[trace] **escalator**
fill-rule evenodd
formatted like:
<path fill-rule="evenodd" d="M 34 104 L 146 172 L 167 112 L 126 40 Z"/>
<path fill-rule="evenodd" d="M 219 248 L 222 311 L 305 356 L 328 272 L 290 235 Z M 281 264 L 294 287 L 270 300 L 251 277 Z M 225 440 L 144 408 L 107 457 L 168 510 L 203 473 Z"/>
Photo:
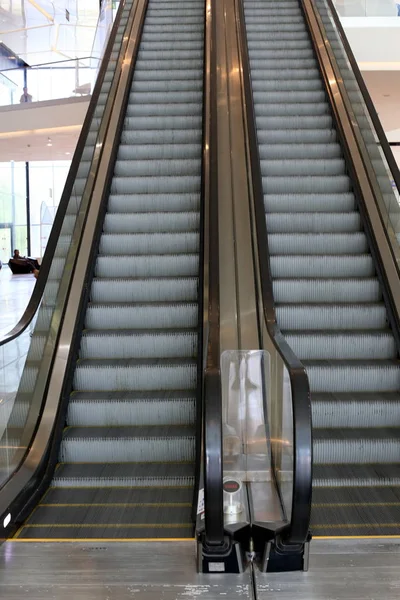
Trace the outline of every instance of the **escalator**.
<path fill-rule="evenodd" d="M 400 446 L 400 369 L 397 346 L 384 300 L 384 289 L 378 276 L 377 259 L 371 248 L 371 239 L 360 211 L 360 202 L 351 164 L 345 154 L 301 3 L 296 0 L 244 0 L 248 52 L 271 270 L 277 321 L 289 345 L 305 366 L 309 378 L 313 421 L 313 496 L 311 530 L 315 536 L 343 536 L 396 535 L 398 531 L 400 501 L 399 472 Z"/>
<path fill-rule="evenodd" d="M 195 420 L 197 389 L 198 321 L 201 180 L 202 174 L 204 0 L 149 0 L 112 178 L 79 347 L 79 356 L 71 376 L 72 386 L 59 453 L 59 458 L 50 487 L 16 535 L 19 539 L 189 538 L 193 536 L 192 507 L 195 472 Z"/>

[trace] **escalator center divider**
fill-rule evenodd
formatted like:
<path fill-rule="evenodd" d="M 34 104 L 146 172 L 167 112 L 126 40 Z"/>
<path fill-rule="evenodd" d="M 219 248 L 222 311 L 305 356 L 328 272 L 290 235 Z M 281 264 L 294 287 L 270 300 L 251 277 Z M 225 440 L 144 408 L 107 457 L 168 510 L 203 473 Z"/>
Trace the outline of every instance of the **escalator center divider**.
<path fill-rule="evenodd" d="M 241 40 L 243 75 L 251 177 L 253 189 L 253 202 L 254 226 L 256 233 L 256 251 L 258 255 L 260 290 L 265 323 L 270 337 L 289 374 L 292 396 L 294 457 L 293 472 L 293 492 L 290 522 L 279 533 L 276 538 L 283 558 L 287 549 L 290 555 L 290 546 L 297 546 L 300 568 L 303 568 L 304 553 L 304 545 L 310 541 L 310 525 L 312 490 L 312 421 L 309 383 L 306 371 L 303 365 L 286 341 L 279 327 L 276 316 L 271 267 L 264 207 L 264 194 L 262 184 L 261 164 L 257 136 L 255 109 L 251 79 L 250 61 L 245 20 L 244 0 L 237 0 L 239 19 L 239 35 Z M 265 534 L 260 526 L 253 526 L 253 534 L 255 539 L 260 541 L 265 540 Z M 277 484 L 277 490 L 284 508 L 284 503 L 279 484 Z M 296 564 L 296 556 L 292 563 Z M 276 477 L 275 469 L 272 476 Z"/>

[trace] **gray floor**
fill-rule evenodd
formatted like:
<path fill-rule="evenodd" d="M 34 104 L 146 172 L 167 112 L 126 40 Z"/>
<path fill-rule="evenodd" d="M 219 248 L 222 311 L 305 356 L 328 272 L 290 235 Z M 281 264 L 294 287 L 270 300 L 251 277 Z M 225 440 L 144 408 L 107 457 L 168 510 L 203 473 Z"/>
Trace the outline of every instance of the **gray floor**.
<path fill-rule="evenodd" d="M 207 600 L 225 599 L 273 600 L 398 600 L 400 596 L 400 538 L 389 540 L 314 540 L 311 546 L 310 572 L 304 573 L 257 575 L 257 595 L 255 599 L 252 592 L 250 572 L 240 576 L 228 575 L 196 575 L 195 570 L 194 542 L 166 543 L 47 543 L 7 542 L 0 549 L 0 597 L 10 600 L 28 597 L 32 600 L 128 600 L 152 599 L 163 600 L 186 600 L 192 598 Z"/>

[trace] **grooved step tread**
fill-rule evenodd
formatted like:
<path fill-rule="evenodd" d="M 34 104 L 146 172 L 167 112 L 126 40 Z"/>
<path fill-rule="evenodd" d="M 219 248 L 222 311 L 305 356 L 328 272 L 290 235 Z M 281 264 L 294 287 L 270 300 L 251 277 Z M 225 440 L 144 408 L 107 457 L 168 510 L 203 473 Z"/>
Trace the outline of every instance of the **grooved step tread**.
<path fill-rule="evenodd" d="M 398 440 L 399 444 L 399 452 L 400 450 L 400 427 L 382 427 L 372 428 L 339 428 L 314 428 L 313 433 L 314 442 L 332 440 L 343 441 L 343 442 L 351 440 L 366 440 L 370 441 L 385 440 Z"/>
<path fill-rule="evenodd" d="M 77 363 L 77 367 L 137 367 L 146 366 L 175 367 L 196 366 L 196 361 L 183 357 L 181 358 L 155 359 L 99 359 L 79 359 Z"/>
<path fill-rule="evenodd" d="M 132 526 L 126 525 L 119 526 L 114 524 L 107 526 L 102 525 L 76 526 L 72 524 L 69 526 L 58 526 L 52 525 L 44 526 L 40 525 L 31 527 L 23 527 L 18 536 L 18 539 L 29 539 L 33 540 L 54 539 L 78 540 L 97 539 L 119 539 L 123 540 L 130 539 L 170 539 L 193 538 L 193 524 L 189 523 L 181 525 L 156 525 L 148 523 L 140 526 L 136 525 Z"/>
<path fill-rule="evenodd" d="M 174 390 L 172 391 L 164 390 L 158 391 L 147 391 L 111 392 L 85 392 L 73 391 L 70 397 L 70 401 L 75 402 L 89 402 L 93 401 L 104 402 L 108 401 L 129 402 L 134 402 L 140 400 L 148 401 L 171 400 L 184 400 L 188 399 L 192 400 L 196 400 L 196 391 L 186 390 Z"/>
<path fill-rule="evenodd" d="M 191 504 L 193 499 L 193 486 L 178 487 L 126 488 L 115 489 L 111 488 L 58 488 L 50 487 L 42 499 L 40 505 L 47 505 L 55 504 L 60 505 L 64 504 L 69 505 L 94 505 L 111 504 L 123 506 L 126 505 L 155 504 L 171 504 L 187 503 Z"/>
<path fill-rule="evenodd" d="M 168 438 L 195 437 L 195 428 L 190 425 L 149 425 L 145 426 L 141 425 L 139 426 L 101 427 L 100 426 L 88 427 L 76 427 L 78 426 L 67 427 L 64 431 L 63 439 L 66 441 L 71 440 L 88 440 L 98 438 L 106 440 L 117 440 L 120 442 L 125 439 L 164 439 Z"/>
<path fill-rule="evenodd" d="M 131 506 L 127 505 L 123 507 L 110 504 L 103 506 L 88 505 L 84 506 L 44 506 L 40 504 L 24 525 L 44 525 L 51 524 L 56 527 L 72 524 L 76 526 L 82 525 L 87 526 L 100 524 L 132 527 L 149 523 L 156 524 L 160 526 L 187 523 L 191 523 L 191 503 L 186 503 L 174 505 L 169 504 L 156 506 L 148 505 Z"/>

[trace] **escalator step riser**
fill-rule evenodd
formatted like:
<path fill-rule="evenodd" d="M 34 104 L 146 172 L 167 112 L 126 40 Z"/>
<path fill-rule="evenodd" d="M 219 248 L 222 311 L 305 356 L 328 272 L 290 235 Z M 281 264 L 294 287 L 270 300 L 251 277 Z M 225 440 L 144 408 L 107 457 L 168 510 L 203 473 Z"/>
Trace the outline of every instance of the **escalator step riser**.
<path fill-rule="evenodd" d="M 181 159 L 187 160 L 191 159 L 195 160 L 201 153 L 201 144 L 168 144 L 140 145 L 136 144 L 132 145 L 126 145 L 124 144 L 119 146 L 118 155 L 118 161 L 131 161 L 156 160 L 160 159 L 162 161 L 168 159 L 172 160 Z"/>
<path fill-rule="evenodd" d="M 279 70 L 276 68 L 265 68 L 263 69 L 259 68 L 254 71 L 252 77 L 256 83 L 258 80 L 265 81 L 265 79 L 270 79 L 278 81 L 283 80 L 292 79 L 292 87 L 290 88 L 300 92 L 303 88 L 303 82 L 307 85 L 307 89 L 316 89 L 308 86 L 309 82 L 319 79 L 319 70 L 311 68 L 307 69 L 292 69 L 288 68 Z M 297 80 L 301 80 L 298 86 L 297 84 Z M 321 89 L 318 85 L 317 89 Z"/>
<path fill-rule="evenodd" d="M 201 132 L 201 116 L 193 115 L 188 116 L 173 116 L 169 117 L 163 116 L 145 116 L 127 117 L 124 122 L 124 131 L 135 130 L 153 130 L 174 129 L 181 130 L 187 129 L 191 131 L 196 129 L 198 133 Z M 153 139 L 153 142 L 158 141 L 157 139 Z"/>
<path fill-rule="evenodd" d="M 135 214 L 107 213 L 104 222 L 104 232 L 116 234 L 156 233 L 161 232 L 165 233 L 169 232 L 174 233 L 179 232 L 183 235 L 188 232 L 197 232 L 200 224 L 200 216 L 198 212 L 179 213 L 165 212 L 160 213 L 154 212 Z"/>
<path fill-rule="evenodd" d="M 304 255 L 329 254 L 338 256 L 341 252 L 345 255 L 354 254 L 362 254 L 367 252 L 368 248 L 365 234 L 361 233 L 322 233 L 318 235 L 311 233 L 269 233 L 268 242 L 269 251 L 271 255 L 290 255 L 299 254 Z M 271 229 L 269 224 L 268 229 Z"/>
<path fill-rule="evenodd" d="M 261 129 L 268 130 L 278 130 L 282 132 L 282 143 L 285 143 L 286 139 L 286 135 L 285 130 L 308 129 L 312 130 L 327 129 L 332 129 L 332 119 L 331 115 L 317 115 L 316 117 L 308 116 L 298 116 L 273 116 L 269 117 L 259 116 L 256 117 L 257 126 Z M 312 140 L 313 135 L 311 132 L 310 136 Z"/>
<path fill-rule="evenodd" d="M 327 255 L 318 255 L 311 258 L 309 256 L 291 255 L 289 256 L 272 256 L 270 261 L 271 267 L 271 272 L 273 277 L 297 278 L 301 277 L 312 278 L 333 278 L 356 277 L 371 277 L 376 273 L 371 255 L 356 255 L 352 256 L 344 255 L 337 256 Z"/>
<path fill-rule="evenodd" d="M 161 422 L 167 425 L 193 425 L 195 421 L 195 405 L 192 398 L 185 400 L 134 401 L 129 402 L 123 401 L 74 402 L 70 400 L 67 421 L 70 426 L 100 426 L 104 427 L 113 426 L 125 426 L 156 425 Z"/>
<path fill-rule="evenodd" d="M 199 251 L 199 234 L 196 232 L 183 232 L 179 233 L 163 233 L 127 234 L 112 234 L 104 233 L 101 238 L 100 242 L 99 253 L 103 255 L 126 255 L 133 254 L 137 255 L 160 254 L 180 254 L 195 253 Z"/>
<path fill-rule="evenodd" d="M 88 438 L 83 440 L 72 439 L 67 441 L 63 440 L 61 447 L 60 458 L 61 462 L 90 462 L 94 463 L 105 462 L 139 462 L 148 463 L 160 461 L 192 461 L 194 457 L 194 440 L 190 438 L 183 438 L 147 439 L 143 438 L 123 439 L 118 438 L 118 432 L 113 440 L 97 439 Z"/>
<path fill-rule="evenodd" d="M 115 176 L 128 177 L 151 177 L 189 175 L 197 175 L 201 166 L 201 160 L 197 159 L 169 160 L 159 160 L 155 161 L 141 160 L 124 160 L 118 159 L 115 164 L 114 171 Z"/>
<path fill-rule="evenodd" d="M 297 193 L 304 194 L 308 193 L 313 194 L 322 194 L 325 192 L 329 194 L 336 193 L 346 193 L 352 191 L 352 186 L 349 177 L 345 175 L 331 176 L 323 176 L 321 175 L 312 177 L 308 176 L 295 176 L 291 177 L 287 175 L 282 177 L 274 176 L 263 177 L 262 181 L 264 193 L 270 194 Z"/>
<path fill-rule="evenodd" d="M 107 256 L 109 257 L 98 256 L 96 263 L 95 276 L 109 278 L 110 276 L 122 278 L 137 277 L 197 277 L 199 268 L 199 256 L 194 254 L 180 255 L 176 255 L 162 256 L 158 255 L 146 256 L 136 256 L 134 260 L 130 257 L 120 257 Z"/>
<path fill-rule="evenodd" d="M 346 442 L 342 442 L 337 440 L 331 440 L 323 442 L 314 442 L 313 448 L 314 464 L 333 464 L 362 463 L 366 464 L 371 463 L 390 463 L 398 461 L 400 449 L 400 443 L 398 439 L 393 439 L 371 440 L 366 437 L 365 439 L 346 440 Z"/>
<path fill-rule="evenodd" d="M 332 364 L 326 365 L 311 365 L 306 362 L 305 365 L 309 379 L 310 387 L 311 392 L 361 392 L 365 391 L 372 392 L 393 392 L 398 390 L 400 386 L 400 375 L 399 370 L 396 364 L 384 365 L 378 363 L 358 366 L 350 363 L 343 363 L 336 366 Z"/>
<path fill-rule="evenodd" d="M 254 93 L 259 93 L 278 92 L 283 93 L 286 91 L 306 92 L 323 90 L 323 86 L 320 79 L 300 79 L 296 80 L 296 86 L 294 91 L 292 80 L 283 78 L 274 80 L 269 78 L 265 80 L 260 79 L 253 81 L 252 86 Z"/>
<path fill-rule="evenodd" d="M 85 332 L 81 340 L 80 358 L 87 359 L 106 359 L 111 355 L 113 359 L 146 358 L 177 358 L 181 357 L 196 358 L 197 350 L 197 334 L 193 332 L 175 332 L 167 333 L 149 332 L 143 333 L 130 331 L 129 334 L 105 331 L 104 333 Z"/>
<path fill-rule="evenodd" d="M 400 427 L 400 405 L 398 401 L 393 402 L 381 400 L 367 402 L 363 401 L 319 402 L 314 399 L 312 403 L 312 414 L 313 426 L 316 428 L 322 428 L 326 427 L 333 428 L 346 428 L 359 427 L 363 428 L 374 427 Z"/>
<path fill-rule="evenodd" d="M 86 328 L 91 329 L 158 329 L 191 328 L 196 327 L 197 321 L 197 314 L 198 308 L 197 304 L 174 304 L 170 303 L 158 304 L 154 302 L 146 305 L 135 304 L 133 305 L 97 305 L 89 304 L 87 311 L 85 321 Z"/>
<path fill-rule="evenodd" d="M 92 284 L 90 297 L 92 302 L 98 303 L 137 302 L 184 302 L 196 301 L 198 296 L 198 279 L 194 277 L 178 279 L 177 278 L 147 279 L 139 279 L 135 280 L 123 279 L 119 280 L 113 279 L 95 279 Z"/>
<path fill-rule="evenodd" d="M 261 70 L 263 72 L 267 70 L 282 69 L 286 70 L 289 69 L 315 69 L 317 65 L 316 59 L 312 58 L 297 59 L 289 58 L 275 58 L 271 59 L 259 58 L 250 59 L 250 65 L 257 78 Z"/>
<path fill-rule="evenodd" d="M 274 298 L 277 303 L 284 303 L 291 304 L 298 303 L 311 304 L 316 303 L 375 302 L 381 301 L 381 292 L 378 280 L 366 278 L 362 280 L 352 279 L 277 279 L 273 281 Z M 309 307 L 305 306 L 303 311 L 308 311 Z M 365 309 L 369 308 L 365 305 Z M 366 314 L 363 318 L 367 318 Z"/>
<path fill-rule="evenodd" d="M 268 195 L 264 195 L 264 204 L 266 213 L 271 214 L 275 212 L 287 212 L 291 211 L 292 213 L 309 211 L 313 213 L 317 211 L 326 212 L 338 212 L 338 213 L 355 211 L 355 199 L 353 193 L 335 194 L 294 194 Z"/>
<path fill-rule="evenodd" d="M 278 305 L 276 310 L 278 321 L 282 330 L 300 331 L 310 329 L 316 330 L 369 329 L 383 329 L 387 327 L 386 312 L 384 304 L 370 304 L 366 303 L 357 305 L 335 305 L 326 303 L 328 305 L 311 305 L 307 306 L 297 305 Z"/>
<path fill-rule="evenodd" d="M 341 332 L 334 335 L 328 335 L 325 333 L 320 333 L 296 334 L 286 333 L 285 338 L 288 343 L 300 360 L 353 360 L 392 359 L 396 358 L 397 351 L 394 339 L 391 333 L 384 332 L 358 333 L 350 334 Z"/>
<path fill-rule="evenodd" d="M 272 160 L 260 160 L 261 173 L 263 177 L 284 176 L 296 177 L 301 176 L 305 173 L 309 176 L 341 176 L 345 171 L 345 163 L 343 159 L 314 159 Z"/>
<path fill-rule="evenodd" d="M 200 191 L 201 183 L 201 178 L 199 174 L 198 176 L 176 176 L 155 178 L 150 176 L 146 177 L 114 177 L 111 186 L 111 193 L 116 194 L 153 194 L 195 193 Z"/>
<path fill-rule="evenodd" d="M 259 144 L 269 146 L 276 144 L 277 145 L 302 144 L 306 145 L 323 144 L 331 144 L 337 141 L 337 135 L 335 130 L 313 129 L 279 130 L 257 131 L 257 135 Z"/>
<path fill-rule="evenodd" d="M 187 116 L 199 114 L 199 107 L 198 103 L 182 103 L 178 102 L 174 103 L 169 103 L 165 102 L 162 104 L 157 104 L 153 103 L 146 106 L 138 104 L 130 104 L 127 110 L 127 116 L 133 118 L 146 116 L 147 118 L 155 116 L 187 117 Z M 201 104 L 200 106 L 200 115 L 201 113 Z"/>
<path fill-rule="evenodd" d="M 155 143 L 158 145 L 165 144 L 183 144 L 192 146 L 201 144 L 201 139 L 202 135 L 200 130 L 196 131 L 181 129 L 172 130 L 152 129 L 147 130 L 129 131 L 123 131 L 121 137 L 121 144 L 127 144 L 128 146 L 141 145 L 151 145 Z"/>
<path fill-rule="evenodd" d="M 264 144 L 259 146 L 259 153 L 261 160 L 283 160 L 298 159 L 302 160 L 307 159 L 339 159 L 342 155 L 340 144 L 296 144 L 294 143 L 290 144 Z"/>
<path fill-rule="evenodd" d="M 196 388 L 196 367 L 194 363 L 190 366 L 183 364 L 166 366 L 162 365 L 148 365 L 144 364 L 140 366 L 125 365 L 121 362 L 120 366 L 107 366 L 101 367 L 78 363 L 74 378 L 74 389 L 82 391 L 92 391 L 97 389 L 106 391 L 153 390 L 174 390 L 179 389 L 186 390 Z"/>
<path fill-rule="evenodd" d="M 164 194 L 152 194 L 147 196 L 139 194 L 121 195 L 111 194 L 109 198 L 108 208 L 111 213 L 130 213 L 167 212 L 197 212 L 200 208 L 200 193 L 172 194 Z"/>
<path fill-rule="evenodd" d="M 324 234 L 337 232 L 344 233 L 348 233 L 353 232 L 355 236 L 360 234 L 361 224 L 359 212 L 355 212 L 344 214 L 336 213 L 330 213 L 326 210 L 324 213 L 318 212 L 314 213 L 308 212 L 292 214 L 283 212 L 274 214 L 267 215 L 266 220 L 268 233 L 292 234 L 311 233 L 317 234 L 319 233 Z"/>
<path fill-rule="evenodd" d="M 129 100 L 129 105 L 141 105 L 145 104 L 147 105 L 167 103 L 185 104 L 188 103 L 193 104 L 202 103 L 202 94 L 201 89 L 197 91 L 185 91 L 155 92 L 151 93 L 141 92 L 137 92 L 130 95 Z M 200 105 L 201 110 L 201 104 Z"/>

